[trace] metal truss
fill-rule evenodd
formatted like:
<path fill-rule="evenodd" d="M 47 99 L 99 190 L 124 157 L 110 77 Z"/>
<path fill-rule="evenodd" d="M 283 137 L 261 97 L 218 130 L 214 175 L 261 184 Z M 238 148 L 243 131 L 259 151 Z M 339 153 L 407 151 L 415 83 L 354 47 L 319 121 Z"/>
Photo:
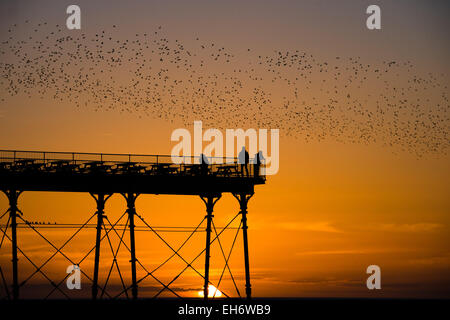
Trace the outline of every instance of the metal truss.
<path fill-rule="evenodd" d="M 97 211 L 82 224 L 65 224 L 41 225 L 27 221 L 17 205 L 21 191 L 13 190 L 3 190 L 9 201 L 9 208 L 0 218 L 8 217 L 6 224 L 0 226 L 1 239 L 0 244 L 0 250 L 5 239 L 11 242 L 12 254 L 12 284 L 8 285 L 7 277 L 0 266 L 0 276 L 6 300 L 19 300 L 19 290 L 38 274 L 42 275 L 53 287 L 43 299 L 50 299 L 55 292 L 60 292 L 66 299 L 72 299 L 61 287 L 70 274 L 58 281 L 53 281 L 43 268 L 58 256 L 62 257 L 71 264 L 79 266 L 85 262 L 88 257 L 94 254 L 94 269 L 93 274 L 89 275 L 80 268 L 81 273 L 90 282 L 93 300 L 100 299 L 138 299 L 138 285 L 150 277 L 162 287 L 152 298 L 158 298 L 163 292 L 168 291 L 176 297 L 183 299 L 171 285 L 189 269 L 203 279 L 203 291 L 205 300 L 209 299 L 209 285 L 213 285 L 219 289 L 226 271 L 229 274 L 234 286 L 237 296 L 242 297 L 230 267 L 229 262 L 239 234 L 242 229 L 244 250 L 246 298 L 251 298 L 251 292 L 249 262 L 247 227 L 247 203 L 253 194 L 238 193 L 233 195 L 239 201 L 240 209 L 224 227 L 217 228 L 213 220 L 213 212 L 214 206 L 221 197 L 221 194 L 204 194 L 200 196 L 206 207 L 206 214 L 195 227 L 185 227 L 181 230 L 173 230 L 189 233 L 180 246 L 173 247 L 162 234 L 168 230 L 160 227 L 153 227 L 140 215 L 136 212 L 135 203 L 139 193 L 121 193 L 127 203 L 127 208 L 115 222 L 111 222 L 104 210 L 106 201 L 111 197 L 113 193 L 90 193 L 97 205 Z M 135 244 L 135 232 L 137 227 L 139 231 L 147 231 L 155 234 L 162 244 L 171 250 L 171 254 L 155 268 L 149 269 L 138 259 Z M 17 229 L 26 228 L 31 230 L 55 250 L 43 263 L 36 264 L 25 251 L 26 249 L 18 246 L 18 238 Z M 71 259 L 68 253 L 64 251 L 68 244 L 76 238 L 82 230 L 96 227 L 95 243 L 80 260 Z M 224 264 L 217 284 L 213 284 L 209 279 L 210 259 L 210 247 L 216 240 L 223 258 Z M 185 259 L 180 253 L 181 249 L 185 247 L 197 232 L 206 232 L 206 245 L 192 260 Z M 75 231 L 62 245 L 57 246 L 39 231 L 40 228 L 68 229 L 76 227 Z M 167 283 L 156 277 L 155 273 L 175 257 L 183 263 L 184 267 Z M 99 285 L 99 271 L 101 244 L 106 242 L 112 255 L 112 260 L 103 285 Z M 130 255 L 131 277 L 131 283 L 127 284 L 117 260 L 121 249 L 126 251 Z M 33 272 L 19 281 L 19 275 L 18 253 L 35 268 Z M 230 249 L 226 252 L 219 237 L 227 230 L 236 230 L 233 239 Z M 114 270 L 116 270 L 120 280 L 121 288 L 120 292 L 116 294 L 107 291 Z M 192 265 L 204 254 L 205 260 L 205 267 L 203 273 Z M 138 267 L 144 271 L 145 275 L 138 279 L 136 271 Z M 241 220 L 238 227 L 231 227 L 232 223 L 241 215 Z M 118 244 L 114 247 L 112 237 L 118 238 Z M 230 298 L 231 294 L 222 291 L 223 296 Z M 125 241 L 126 230 L 129 234 L 129 242 Z M 140 226 L 135 226 L 135 219 L 140 222 Z M 206 230 L 202 229 L 206 221 Z M 96 224 L 91 223 L 96 217 Z"/>

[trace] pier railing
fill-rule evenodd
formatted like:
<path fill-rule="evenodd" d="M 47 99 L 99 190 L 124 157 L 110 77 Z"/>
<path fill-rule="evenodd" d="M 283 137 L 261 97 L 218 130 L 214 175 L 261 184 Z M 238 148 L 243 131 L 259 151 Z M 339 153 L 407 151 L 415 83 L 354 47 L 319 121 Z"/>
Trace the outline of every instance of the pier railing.
<path fill-rule="evenodd" d="M 19 172 L 27 171 L 52 172 L 62 172 L 78 174 L 94 173 L 113 174 L 139 174 L 162 175 L 179 175 L 202 176 L 253 178 L 265 179 L 263 164 L 256 164 L 251 157 L 247 165 L 239 163 L 238 158 L 222 157 L 157 155 L 98 153 L 72 152 L 27 151 L 19 150 L 0 150 L 0 170 L 4 170 Z"/>

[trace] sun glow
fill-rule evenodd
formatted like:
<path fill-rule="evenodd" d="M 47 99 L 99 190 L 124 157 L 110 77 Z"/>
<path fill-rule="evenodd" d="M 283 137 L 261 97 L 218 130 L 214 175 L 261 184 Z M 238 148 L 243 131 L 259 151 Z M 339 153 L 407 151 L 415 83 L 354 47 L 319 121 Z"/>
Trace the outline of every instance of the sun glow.
<path fill-rule="evenodd" d="M 208 297 L 210 298 L 217 297 L 221 297 L 222 295 L 221 291 L 217 289 L 217 288 L 212 285 L 209 285 L 208 288 Z M 201 291 L 198 291 L 198 296 L 200 297 L 204 297 L 204 293 L 202 289 Z"/>

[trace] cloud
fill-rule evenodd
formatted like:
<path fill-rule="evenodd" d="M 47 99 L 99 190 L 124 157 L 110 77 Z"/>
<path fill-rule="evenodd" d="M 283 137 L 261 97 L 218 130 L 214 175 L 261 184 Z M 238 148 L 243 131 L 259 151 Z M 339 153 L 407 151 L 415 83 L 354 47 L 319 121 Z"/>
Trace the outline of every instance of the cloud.
<path fill-rule="evenodd" d="M 370 253 L 370 252 L 362 250 L 325 250 L 321 251 L 311 251 L 297 252 L 296 255 L 342 255 L 351 254 L 349 255 L 356 254 L 365 254 Z"/>
<path fill-rule="evenodd" d="M 444 266 L 450 266 L 450 252 L 445 255 L 428 257 L 423 258 L 411 259 L 408 262 L 411 264 L 416 265 L 429 266 L 433 265 Z"/>
<path fill-rule="evenodd" d="M 417 223 L 413 224 L 382 224 L 379 228 L 380 230 L 394 232 L 431 232 L 441 228 L 445 226 L 444 225 L 436 223 Z"/>
<path fill-rule="evenodd" d="M 354 249 L 332 250 L 327 250 L 305 251 L 295 252 L 296 256 L 311 255 L 354 255 L 375 254 L 398 253 L 404 253 L 415 252 L 415 249 L 401 248 L 369 248 L 365 249 Z"/>
<path fill-rule="evenodd" d="M 321 287 L 326 286 L 332 286 L 355 287 L 360 287 L 365 284 L 364 283 L 361 279 L 347 279 L 327 278 L 307 278 L 303 279 L 296 279 L 290 280 L 287 282 L 299 284 L 304 286 L 307 285 L 317 286 L 320 285 Z"/>
<path fill-rule="evenodd" d="M 338 233 L 342 232 L 342 231 L 333 226 L 331 222 L 325 221 L 320 221 L 318 222 L 290 222 L 282 223 L 278 224 L 279 227 L 283 229 L 290 230 L 306 231 L 323 232 Z"/>
<path fill-rule="evenodd" d="M 196 287 L 175 287 L 169 286 L 170 290 L 177 292 L 196 292 L 202 290 L 202 286 Z M 142 285 L 138 287 L 141 291 L 150 292 L 159 292 L 163 287 L 162 285 L 160 286 L 146 285 Z"/>

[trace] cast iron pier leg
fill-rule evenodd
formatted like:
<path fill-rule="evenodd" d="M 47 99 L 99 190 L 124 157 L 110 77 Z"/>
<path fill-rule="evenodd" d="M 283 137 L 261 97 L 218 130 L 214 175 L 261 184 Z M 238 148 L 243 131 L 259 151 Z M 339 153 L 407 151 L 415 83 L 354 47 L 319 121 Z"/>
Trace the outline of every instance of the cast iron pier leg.
<path fill-rule="evenodd" d="M 206 198 L 202 196 L 201 197 L 206 206 L 207 216 L 206 239 L 205 262 L 205 267 L 204 290 L 204 300 L 207 301 L 209 293 L 209 277 L 210 255 L 211 229 L 212 220 L 213 216 L 213 211 L 215 203 L 219 200 L 221 196 L 208 195 Z"/>
<path fill-rule="evenodd" d="M 104 215 L 104 209 L 106 201 L 111 195 L 109 195 L 105 200 L 105 196 L 103 193 L 99 193 L 96 198 L 95 195 L 91 193 L 91 196 L 96 200 L 97 206 L 97 210 L 96 215 L 97 213 L 96 242 L 95 251 L 94 270 L 92 290 L 92 299 L 95 300 L 97 299 L 98 289 L 98 273 L 99 269 L 100 251 L 101 233 Z"/>
<path fill-rule="evenodd" d="M 247 221 L 247 205 L 249 200 L 253 194 L 248 195 L 244 193 L 239 194 L 234 194 L 235 198 L 239 201 L 242 218 L 243 243 L 244 247 L 245 270 L 246 288 L 246 295 L 247 299 L 251 299 L 251 288 L 250 277 L 249 260 L 248 241 L 247 228 L 248 230 Z"/>
<path fill-rule="evenodd" d="M 137 299 L 138 290 L 136 276 L 136 265 L 135 242 L 135 234 L 134 215 L 136 214 L 135 205 L 135 201 L 139 194 L 129 193 L 123 196 L 127 199 L 127 210 L 129 218 L 130 242 L 131 261 L 132 281 L 132 296 L 133 300 Z"/>
<path fill-rule="evenodd" d="M 18 210 L 17 205 L 17 201 L 19 196 L 21 192 L 14 190 L 10 190 L 8 191 L 4 191 L 8 198 L 10 206 L 9 210 L 10 214 L 11 224 L 12 256 L 13 278 L 13 300 L 18 300 L 19 296 L 18 271 L 17 243 L 17 223 L 16 219 Z"/>

